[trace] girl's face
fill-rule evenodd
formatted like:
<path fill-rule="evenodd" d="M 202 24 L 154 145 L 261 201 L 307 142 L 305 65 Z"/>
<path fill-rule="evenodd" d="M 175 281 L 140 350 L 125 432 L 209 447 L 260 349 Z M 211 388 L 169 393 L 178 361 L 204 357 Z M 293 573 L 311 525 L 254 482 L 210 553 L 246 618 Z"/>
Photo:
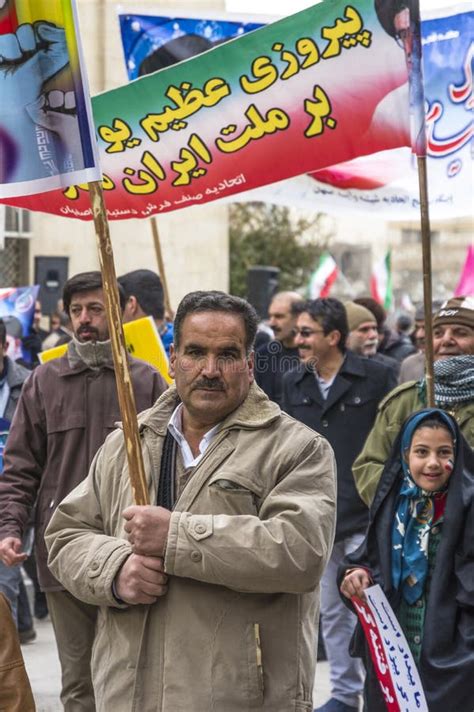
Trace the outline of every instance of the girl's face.
<path fill-rule="evenodd" d="M 430 492 L 441 490 L 447 482 L 453 470 L 454 452 L 453 439 L 449 432 L 443 427 L 433 428 L 422 426 L 415 431 L 408 454 L 408 464 L 412 479 L 422 489 Z"/>

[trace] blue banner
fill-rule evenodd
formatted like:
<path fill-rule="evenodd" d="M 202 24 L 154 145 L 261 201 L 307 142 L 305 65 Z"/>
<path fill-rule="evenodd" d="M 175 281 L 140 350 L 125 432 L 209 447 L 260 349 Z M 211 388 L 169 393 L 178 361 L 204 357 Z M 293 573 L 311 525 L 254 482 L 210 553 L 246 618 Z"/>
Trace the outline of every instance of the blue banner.
<path fill-rule="evenodd" d="M 35 286 L 4 288 L 0 289 L 0 318 L 5 322 L 7 333 L 7 350 L 6 354 L 14 361 L 21 359 L 31 362 L 31 354 L 22 347 L 22 339 L 31 333 L 31 328 L 34 316 L 35 302 L 38 298 L 39 286 Z"/>
<path fill-rule="evenodd" d="M 126 14 L 120 14 L 119 18 L 122 40 L 129 79 L 132 80 L 197 55 L 233 38 L 237 37 L 263 26 L 256 23 L 196 18 Z"/>

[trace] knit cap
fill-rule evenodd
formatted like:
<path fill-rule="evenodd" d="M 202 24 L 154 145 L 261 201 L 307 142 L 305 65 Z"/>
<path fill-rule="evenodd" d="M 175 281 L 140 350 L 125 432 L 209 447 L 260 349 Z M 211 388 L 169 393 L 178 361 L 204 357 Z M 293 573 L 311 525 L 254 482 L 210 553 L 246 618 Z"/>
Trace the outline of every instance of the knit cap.
<path fill-rule="evenodd" d="M 346 310 L 348 322 L 349 331 L 352 331 L 358 328 L 363 323 L 370 322 L 377 323 L 374 314 L 369 310 L 363 306 L 352 302 L 346 302 L 344 305 Z"/>
<path fill-rule="evenodd" d="M 470 296 L 463 296 L 459 297 L 454 297 L 444 302 L 438 311 L 434 314 L 433 321 L 433 327 L 447 323 L 464 325 L 474 329 L 474 297 Z"/>

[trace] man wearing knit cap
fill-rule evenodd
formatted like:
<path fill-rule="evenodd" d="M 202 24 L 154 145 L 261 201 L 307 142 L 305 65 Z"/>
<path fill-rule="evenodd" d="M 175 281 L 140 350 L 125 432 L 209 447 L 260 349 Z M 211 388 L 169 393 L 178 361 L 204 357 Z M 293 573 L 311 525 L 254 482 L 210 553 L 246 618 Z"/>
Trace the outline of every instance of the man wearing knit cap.
<path fill-rule="evenodd" d="M 455 417 L 464 436 L 471 446 L 474 446 L 474 297 L 455 297 L 444 302 L 434 316 L 433 324 L 434 378 L 435 406 L 448 410 Z M 424 378 L 417 381 L 410 381 L 393 390 L 380 404 L 378 415 L 373 428 L 367 439 L 363 450 L 354 462 L 353 471 L 357 489 L 361 497 L 369 506 L 372 502 L 383 467 L 390 453 L 394 441 L 404 421 L 409 414 L 426 406 L 426 383 Z"/>
<path fill-rule="evenodd" d="M 397 360 L 377 352 L 378 344 L 378 327 L 376 319 L 374 315 L 369 309 L 362 305 L 354 302 L 346 302 L 344 306 L 346 310 L 348 320 L 349 332 L 346 344 L 347 348 L 358 355 L 370 358 L 391 368 L 395 377 L 398 378 L 399 364 Z"/>

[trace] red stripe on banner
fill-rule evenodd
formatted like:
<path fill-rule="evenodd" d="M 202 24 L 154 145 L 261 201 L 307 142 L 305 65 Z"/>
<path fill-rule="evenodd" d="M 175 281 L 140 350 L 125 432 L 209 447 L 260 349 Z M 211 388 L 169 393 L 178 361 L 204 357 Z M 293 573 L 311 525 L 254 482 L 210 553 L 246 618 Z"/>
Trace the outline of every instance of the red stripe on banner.
<path fill-rule="evenodd" d="M 15 33 L 18 27 L 18 21 L 14 2 L 8 1 L 5 10 L 0 11 L 0 35 L 7 34 Z"/>
<path fill-rule="evenodd" d="M 388 662 L 385 655 L 384 648 L 377 624 L 371 611 L 368 605 L 360 599 L 354 596 L 351 599 L 360 622 L 363 628 L 370 652 L 371 657 L 388 712 L 401 712 L 397 699 L 392 679 Z"/>

